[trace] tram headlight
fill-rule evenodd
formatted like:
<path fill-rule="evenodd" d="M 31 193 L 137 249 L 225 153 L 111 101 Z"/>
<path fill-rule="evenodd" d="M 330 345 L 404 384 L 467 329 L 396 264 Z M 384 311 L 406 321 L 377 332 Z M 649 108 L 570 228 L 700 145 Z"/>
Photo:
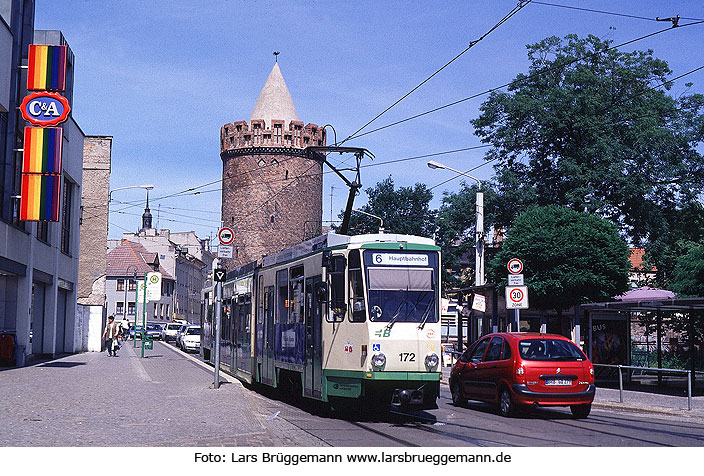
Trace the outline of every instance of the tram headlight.
<path fill-rule="evenodd" d="M 383 353 L 379 352 L 380 353 L 376 353 L 372 356 L 371 361 L 372 367 L 376 370 L 382 370 L 386 363 L 386 357 Z"/>
<path fill-rule="evenodd" d="M 430 370 L 435 368 L 438 366 L 439 362 L 439 358 L 437 354 L 433 352 L 434 353 L 429 353 L 425 358 L 425 363 L 426 367 Z"/>

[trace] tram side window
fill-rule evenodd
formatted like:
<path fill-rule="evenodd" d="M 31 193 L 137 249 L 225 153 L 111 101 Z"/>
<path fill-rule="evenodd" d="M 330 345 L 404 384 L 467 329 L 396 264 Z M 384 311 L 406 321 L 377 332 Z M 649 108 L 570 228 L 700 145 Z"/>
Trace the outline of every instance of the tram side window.
<path fill-rule="evenodd" d="M 290 297 L 289 305 L 290 313 L 290 323 L 298 323 L 303 322 L 304 314 L 303 286 L 304 284 L 304 270 L 303 266 L 291 268 Z"/>
<path fill-rule="evenodd" d="M 276 322 L 280 324 L 283 323 L 288 323 L 289 312 L 288 289 L 289 284 L 288 281 L 288 269 L 277 271 L 277 307 Z"/>
<path fill-rule="evenodd" d="M 360 249 L 350 251 L 349 258 L 349 298 L 352 311 L 350 317 L 350 322 L 364 322 L 366 319 L 366 310 L 362 276 L 361 260 L 360 255 Z"/>
<path fill-rule="evenodd" d="M 329 308 L 331 312 L 327 319 L 330 321 L 337 322 L 343 321 L 347 310 L 345 291 L 346 265 L 347 265 L 345 257 L 337 255 L 332 257 L 332 266 L 328 274 L 328 279 L 330 290 Z"/>

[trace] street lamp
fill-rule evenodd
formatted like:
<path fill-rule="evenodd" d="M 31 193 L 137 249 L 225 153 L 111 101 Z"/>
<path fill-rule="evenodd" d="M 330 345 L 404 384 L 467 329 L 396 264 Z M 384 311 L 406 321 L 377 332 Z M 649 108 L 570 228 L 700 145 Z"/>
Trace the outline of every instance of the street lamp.
<path fill-rule="evenodd" d="M 121 190 L 139 188 L 147 190 L 147 198 L 148 196 L 148 191 L 154 188 L 154 185 L 150 184 L 148 185 L 141 185 L 131 186 L 121 187 L 114 189 L 110 191 L 109 192 L 108 202 L 112 201 L 111 200 L 112 193 L 116 191 Z"/>
<path fill-rule="evenodd" d="M 434 161 L 428 161 L 427 166 L 432 169 L 446 169 L 456 173 L 470 178 L 476 181 L 478 185 L 478 190 L 476 196 L 476 220 L 475 261 L 475 285 L 480 286 L 484 284 L 484 269 L 483 240 L 484 234 L 483 213 L 483 193 L 481 190 L 481 181 L 475 177 L 463 172 Z"/>
<path fill-rule="evenodd" d="M 354 209 L 351 211 L 363 214 L 371 217 L 380 220 L 379 230 L 379 234 L 383 234 L 384 232 L 383 223 L 383 219 L 380 217 L 364 211 L 356 209 Z"/>

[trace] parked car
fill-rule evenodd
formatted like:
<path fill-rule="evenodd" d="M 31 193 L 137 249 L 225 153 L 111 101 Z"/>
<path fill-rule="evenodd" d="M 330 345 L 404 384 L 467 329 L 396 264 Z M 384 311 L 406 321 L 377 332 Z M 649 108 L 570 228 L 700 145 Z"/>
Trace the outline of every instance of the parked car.
<path fill-rule="evenodd" d="M 162 328 L 161 324 L 155 323 L 148 323 L 147 326 L 145 333 L 150 337 L 153 339 L 161 339 L 161 334 Z"/>
<path fill-rule="evenodd" d="M 181 323 L 166 323 L 163 327 L 161 333 L 161 339 L 165 341 L 171 340 L 175 340 L 178 332 L 182 325 Z"/>
<path fill-rule="evenodd" d="M 569 339 L 560 335 L 529 333 L 497 333 L 485 336 L 470 346 L 453 366 L 449 381 L 453 403 L 458 406 L 466 404 L 467 399 L 499 404 L 500 413 L 505 416 L 512 416 L 523 406 L 569 406 L 574 418 L 586 418 L 590 412 L 595 393 L 594 368 L 584 353 Z"/>
<path fill-rule="evenodd" d="M 199 326 L 188 326 L 182 335 L 181 340 L 181 349 L 186 352 L 193 351 L 199 351 L 201 342 L 201 330 Z"/>
<path fill-rule="evenodd" d="M 136 325 L 138 326 L 131 325 L 128 332 L 129 332 L 129 338 L 133 338 L 135 334 L 135 330 L 136 328 L 136 332 L 137 338 L 141 339 L 142 333 L 142 329 L 143 329 L 142 325 Z"/>

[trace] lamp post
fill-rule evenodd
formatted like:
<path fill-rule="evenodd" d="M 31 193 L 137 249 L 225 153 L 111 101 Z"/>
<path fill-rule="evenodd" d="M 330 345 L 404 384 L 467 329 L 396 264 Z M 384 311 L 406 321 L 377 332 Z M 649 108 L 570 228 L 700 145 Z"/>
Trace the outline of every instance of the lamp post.
<path fill-rule="evenodd" d="M 481 190 L 481 181 L 475 177 L 463 172 L 434 161 L 428 161 L 427 166 L 432 169 L 447 169 L 460 175 L 468 177 L 476 181 L 478 185 L 478 191 L 476 195 L 476 213 L 475 268 L 475 285 L 480 286 L 484 284 L 484 263 L 483 246 L 484 228 L 483 217 L 484 213 L 483 208 L 483 193 Z"/>
<path fill-rule="evenodd" d="M 121 190 L 139 188 L 147 190 L 147 197 L 148 195 L 148 191 L 154 188 L 154 185 L 150 184 L 146 185 L 140 185 L 132 186 L 120 187 L 109 191 L 108 202 L 112 201 L 111 200 L 112 193 L 116 191 Z"/>
<path fill-rule="evenodd" d="M 351 211 L 363 214 L 371 217 L 380 220 L 379 230 L 379 234 L 384 234 L 383 219 L 380 217 L 372 214 L 361 210 L 355 209 Z"/>

